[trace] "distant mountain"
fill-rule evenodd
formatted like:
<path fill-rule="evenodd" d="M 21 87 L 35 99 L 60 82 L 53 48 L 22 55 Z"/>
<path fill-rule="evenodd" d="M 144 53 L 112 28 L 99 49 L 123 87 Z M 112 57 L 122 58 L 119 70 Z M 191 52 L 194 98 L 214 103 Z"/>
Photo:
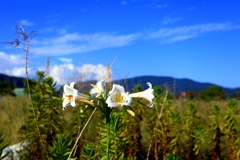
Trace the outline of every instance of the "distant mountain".
<path fill-rule="evenodd" d="M 14 84 L 16 88 L 23 88 L 24 86 L 24 78 L 19 77 L 9 76 L 2 74 L 0 74 L 0 81 L 5 81 L 10 82 Z"/>
<path fill-rule="evenodd" d="M 167 85 L 172 92 L 177 94 L 178 93 L 182 91 L 188 91 L 199 92 L 202 90 L 204 90 L 210 86 L 216 86 L 216 84 L 210 83 L 203 83 L 194 81 L 190 79 L 182 78 L 184 79 L 179 79 L 171 77 L 161 76 L 141 76 L 137 77 L 125 79 L 117 80 L 116 79 L 113 83 L 119 84 L 124 86 L 125 87 L 127 91 L 131 92 L 135 85 L 142 85 L 145 89 L 148 87 L 146 83 L 151 82 L 153 87 Z M 9 76 L 2 74 L 0 74 L 0 81 L 6 81 L 14 83 L 14 85 L 18 88 L 23 88 L 24 86 L 24 78 L 15 77 Z M 235 89 L 223 87 L 221 86 L 226 94 L 230 97 L 235 96 L 237 92 L 240 92 L 240 88 L 233 88 Z M 83 84 L 87 84 L 86 82 Z M 91 82 L 94 83 L 96 82 Z"/>
<path fill-rule="evenodd" d="M 161 76 L 139 76 L 141 77 L 137 77 L 125 79 L 114 81 L 114 83 L 120 84 L 127 88 L 129 92 L 131 92 L 135 85 L 141 85 L 145 88 L 149 87 L 145 84 L 148 82 L 151 82 L 152 86 L 160 86 L 167 85 L 172 92 L 177 94 L 178 93 L 182 91 L 188 91 L 199 92 L 202 90 L 204 90 L 210 86 L 220 86 L 212 83 L 203 83 L 194 81 L 190 79 L 182 78 L 184 79 L 179 79 L 171 77 Z M 240 88 L 234 88 L 234 89 L 223 87 L 221 86 L 228 97 L 231 97 L 236 95 L 236 92 L 240 92 Z"/>

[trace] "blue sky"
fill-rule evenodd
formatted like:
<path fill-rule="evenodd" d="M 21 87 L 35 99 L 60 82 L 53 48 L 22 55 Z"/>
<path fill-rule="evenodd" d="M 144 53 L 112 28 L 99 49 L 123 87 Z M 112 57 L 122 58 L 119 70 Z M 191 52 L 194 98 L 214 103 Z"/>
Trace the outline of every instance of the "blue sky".
<path fill-rule="evenodd" d="M 240 86 L 240 9 L 239 11 L 240 1 L 234 0 L 229 1 L 225 0 L 198 0 L 194 1 L 190 0 L 90 0 L 53 0 L 49 1 L 31 0 L 0 0 L 0 4 L 1 8 L 0 13 L 1 24 L 0 29 L 0 42 L 13 41 L 16 38 L 14 25 L 18 22 L 28 31 L 36 31 L 40 34 L 34 37 L 30 51 L 30 57 L 29 61 L 30 73 L 32 77 L 37 70 L 45 70 L 47 57 L 50 57 L 50 75 L 54 77 L 59 84 L 69 83 L 71 81 L 86 80 L 92 78 L 98 80 L 103 78 L 106 74 L 106 62 L 111 65 L 113 79 L 119 79 L 146 75 L 167 76 L 178 78 L 187 78 L 201 82 L 209 82 L 226 87 L 234 88 Z M 0 73 L 16 76 L 24 76 L 24 53 L 22 50 L 8 47 L 7 45 L 0 44 Z"/>

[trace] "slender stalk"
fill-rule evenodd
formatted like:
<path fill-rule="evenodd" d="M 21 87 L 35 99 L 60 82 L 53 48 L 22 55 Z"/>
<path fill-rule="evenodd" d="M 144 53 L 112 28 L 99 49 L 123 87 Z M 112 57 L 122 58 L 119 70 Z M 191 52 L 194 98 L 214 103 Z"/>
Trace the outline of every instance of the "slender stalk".
<path fill-rule="evenodd" d="M 106 124 L 107 132 L 107 149 L 106 150 L 107 160 L 109 160 L 109 156 L 110 144 L 110 124 L 109 120 Z"/>
<path fill-rule="evenodd" d="M 25 66 L 26 74 L 26 81 L 28 89 L 29 98 L 31 103 L 32 108 L 32 112 L 33 112 L 36 125 L 37 130 L 41 143 L 41 144 L 43 148 L 43 150 L 45 154 L 48 158 L 49 159 L 47 152 L 44 145 L 42 137 L 40 131 L 38 121 L 35 110 L 34 111 L 34 106 L 31 93 L 30 88 L 28 77 L 27 64 L 28 56 L 27 58 L 28 52 L 28 50 L 26 50 L 26 62 Z"/>
<path fill-rule="evenodd" d="M 24 37 L 25 47 L 23 50 L 25 51 L 25 64 L 26 80 L 28 90 L 29 98 L 31 103 L 32 109 L 34 116 L 35 121 L 37 130 L 40 140 L 41 144 L 43 148 L 44 153 L 47 157 L 47 159 L 49 159 L 46 149 L 44 145 L 42 137 L 40 131 L 38 121 L 35 110 L 34 111 L 34 106 L 31 93 L 30 88 L 29 82 L 28 71 L 28 61 L 29 49 L 29 45 L 30 39 L 29 38 L 25 39 Z M 24 29 L 21 25 L 18 26 L 21 28 L 22 32 L 21 32 L 22 34 L 26 34 L 25 30 Z"/>
<path fill-rule="evenodd" d="M 109 106 L 104 102 L 106 101 L 106 97 L 105 96 L 102 104 L 103 104 L 102 106 L 102 110 L 105 115 L 106 119 L 105 126 L 106 124 L 107 134 L 107 141 L 106 156 L 107 158 L 105 159 L 109 160 L 110 144 L 110 118 L 112 109 L 111 107 L 107 107 Z"/>
<path fill-rule="evenodd" d="M 162 115 L 164 104 L 167 98 L 168 92 L 167 90 L 164 98 L 163 103 L 163 104 L 161 108 L 161 111 L 158 117 L 159 122 L 160 120 Z"/>
<path fill-rule="evenodd" d="M 150 142 L 147 154 L 147 156 L 146 160 L 149 160 L 150 151 L 152 146 L 152 144 L 156 130 L 157 126 L 158 123 L 155 124 L 157 125 L 155 125 L 152 138 Z M 163 105 L 162 103 L 160 114 L 158 116 L 158 120 L 160 123 L 160 121 L 162 114 L 164 106 L 164 104 L 167 98 L 168 92 L 167 90 L 164 98 L 163 103 Z"/>
<path fill-rule="evenodd" d="M 92 117 L 97 109 L 97 107 L 95 107 L 95 108 L 90 116 L 88 120 L 84 126 L 82 130 L 77 138 L 75 143 L 68 157 L 68 160 L 69 160 L 78 142 L 83 132 L 90 121 Z"/>

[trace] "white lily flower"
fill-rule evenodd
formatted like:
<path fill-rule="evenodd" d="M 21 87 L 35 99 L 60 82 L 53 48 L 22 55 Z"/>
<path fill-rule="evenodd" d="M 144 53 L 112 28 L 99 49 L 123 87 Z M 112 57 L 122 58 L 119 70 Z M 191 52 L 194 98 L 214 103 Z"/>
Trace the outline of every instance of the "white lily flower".
<path fill-rule="evenodd" d="M 129 94 L 129 96 L 137 98 L 143 98 L 149 101 L 151 103 L 147 106 L 152 107 L 153 105 L 152 100 L 154 97 L 154 90 L 152 89 L 152 85 L 149 81 L 147 84 L 148 84 L 149 88 L 141 92 L 140 92 Z"/>
<path fill-rule="evenodd" d="M 63 100 L 62 107 L 63 105 L 63 110 L 65 110 L 67 106 L 72 105 L 70 106 L 76 107 L 76 105 L 75 101 L 79 100 L 80 101 L 88 102 L 87 100 L 93 99 L 94 98 L 89 96 L 78 92 L 78 90 L 74 89 L 74 87 L 75 83 L 73 81 L 70 85 L 70 86 L 66 84 L 64 86 Z"/>
<path fill-rule="evenodd" d="M 128 92 L 125 92 L 125 90 L 122 86 L 114 84 L 113 83 L 113 87 L 112 89 L 109 93 L 109 97 L 107 98 L 106 102 L 108 105 L 108 107 L 119 107 L 117 108 L 121 109 L 123 105 L 130 106 L 131 102 L 132 102 L 132 98 L 129 96 Z"/>
<path fill-rule="evenodd" d="M 90 85 L 94 87 L 90 90 L 91 97 L 92 96 L 94 96 L 95 97 L 100 94 L 105 92 L 104 87 L 106 84 L 104 80 L 100 80 L 102 81 L 98 81 L 96 84 L 92 84 Z"/>

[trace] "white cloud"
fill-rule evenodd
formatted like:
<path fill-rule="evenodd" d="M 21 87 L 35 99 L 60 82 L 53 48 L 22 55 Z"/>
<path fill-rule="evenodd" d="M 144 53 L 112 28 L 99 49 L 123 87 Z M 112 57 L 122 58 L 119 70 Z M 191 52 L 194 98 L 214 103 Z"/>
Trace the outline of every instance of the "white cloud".
<path fill-rule="evenodd" d="M 35 46 L 31 49 L 35 54 L 44 55 L 48 55 L 50 54 L 54 56 L 65 55 L 71 54 L 74 53 L 80 53 L 95 50 L 111 47 L 120 47 L 128 45 L 138 37 L 138 35 L 136 34 L 120 35 L 116 35 L 112 33 L 105 33 L 87 34 L 71 33 L 72 34 L 67 33 L 58 37 L 50 39 L 46 39 L 39 41 L 34 41 Z"/>
<path fill-rule="evenodd" d="M 26 76 L 25 69 L 25 57 L 21 55 L 17 54 L 9 54 L 2 52 L 0 52 L 0 63 L 1 61 L 0 69 L 0 73 L 2 73 L 11 76 L 24 77 Z M 28 68 L 29 74 L 30 76 L 34 76 L 35 72 L 36 71 L 32 72 L 34 71 L 28 65 L 29 70 Z"/>
<path fill-rule="evenodd" d="M 51 70 L 50 72 L 50 76 L 54 78 L 54 79 L 57 83 L 62 85 L 63 84 L 68 82 L 69 81 L 73 81 L 75 80 L 71 79 L 75 77 L 71 77 L 74 75 L 73 70 L 74 72 L 74 68 L 73 64 L 63 64 L 59 65 L 54 65 Z"/>
<path fill-rule="evenodd" d="M 120 47 L 129 45 L 137 40 L 146 39 L 150 40 L 153 39 L 159 39 L 160 41 L 170 43 L 178 41 L 185 40 L 199 36 L 205 33 L 216 31 L 221 31 L 235 29 L 238 27 L 230 23 L 207 23 L 209 24 L 195 25 L 172 28 L 163 28 L 158 30 L 146 32 L 147 31 L 141 31 L 136 33 L 119 35 L 115 33 L 101 33 L 103 32 L 92 34 L 67 33 L 67 30 L 59 30 L 61 34 L 54 38 L 44 38 L 40 40 L 33 39 L 34 44 L 31 50 L 34 54 L 38 55 L 47 56 L 49 55 L 54 56 L 61 56 L 66 55 L 86 52 L 112 47 Z M 166 17 L 163 22 L 165 24 L 174 23 L 182 18 L 174 18 Z"/>
<path fill-rule="evenodd" d="M 189 39 L 190 38 L 196 37 L 204 33 L 216 31 L 222 31 L 226 30 L 235 29 L 236 27 L 229 23 L 209 23 L 211 24 L 196 25 L 183 27 L 171 28 L 167 28 L 161 29 L 157 31 L 151 32 L 149 33 L 148 38 L 153 39 L 160 39 L 166 42 L 172 43 L 172 42 Z"/>
<path fill-rule="evenodd" d="M 105 79 L 105 78 L 107 74 L 107 70 L 105 66 L 101 64 L 95 65 L 90 64 L 86 64 L 81 67 L 77 69 L 81 76 L 82 74 L 83 76 L 83 81 L 90 79 L 98 80 Z"/>
<path fill-rule="evenodd" d="M 68 63 L 69 64 L 54 65 L 50 72 L 50 76 L 53 77 L 56 82 L 60 85 L 62 85 L 66 83 L 83 81 L 92 80 L 98 80 L 105 79 L 106 73 L 106 68 L 104 65 L 100 64 L 96 65 L 88 64 L 84 64 L 84 65 L 80 67 L 76 67 L 72 64 Z"/>
<path fill-rule="evenodd" d="M 94 64 L 85 64 L 79 67 L 75 66 L 71 63 L 72 59 L 62 57 L 58 59 L 66 63 L 63 64 L 50 66 L 50 73 L 49 75 L 53 77 L 56 82 L 61 85 L 75 81 L 75 82 L 91 80 L 99 80 L 104 79 L 107 74 L 107 72 L 106 67 L 102 64 L 92 65 Z M 24 57 L 23 57 L 19 55 L 7 54 L 3 52 L 0 52 L 0 59 L 1 63 L 0 68 L 0 73 L 2 73 L 11 76 L 22 77 L 26 77 L 24 62 Z M 43 67 L 38 67 L 32 70 L 30 66 L 29 68 L 29 77 L 35 77 L 35 74 L 37 70 L 43 70 L 44 72 L 45 68 Z"/>
<path fill-rule="evenodd" d="M 21 20 L 20 23 L 22 26 L 30 26 L 34 25 L 34 23 L 26 20 Z"/>
<path fill-rule="evenodd" d="M 178 17 L 176 18 L 172 18 L 168 16 L 167 16 L 163 18 L 163 20 L 162 24 L 166 25 L 169 24 L 173 24 L 178 21 L 182 19 L 183 18 Z"/>
<path fill-rule="evenodd" d="M 10 76 L 21 77 L 25 77 L 26 75 L 25 67 L 15 67 L 11 69 L 8 69 L 4 70 L 4 73 Z"/>
<path fill-rule="evenodd" d="M 65 58 L 62 57 L 58 58 L 60 61 L 70 63 L 72 62 L 72 59 L 68 58 Z"/>
<path fill-rule="evenodd" d="M 20 55 L 12 54 L 7 54 L 4 52 L 0 52 L 0 55 L 1 67 L 4 67 L 6 65 L 12 65 L 10 66 L 15 65 L 20 65 L 24 64 L 25 60 L 24 62 L 24 57 Z"/>
<path fill-rule="evenodd" d="M 61 55 L 67 55 L 73 53 L 78 53 L 96 50 L 111 47 L 120 47 L 128 45 L 137 40 L 150 40 L 157 39 L 163 42 L 171 43 L 188 39 L 200 36 L 200 35 L 212 32 L 239 29 L 240 27 L 239 25 L 234 25 L 230 23 L 208 23 L 208 24 L 185 26 L 183 27 L 167 28 L 163 28 L 155 31 L 143 32 L 136 33 L 124 35 L 119 35 L 112 33 L 78 34 L 80 33 L 68 33 L 62 30 L 62 34 L 57 37 L 50 39 L 46 38 L 40 41 L 33 38 L 34 46 L 30 50 L 36 54 L 56 56 Z M 59 60 L 65 63 L 60 65 L 55 65 L 51 68 L 50 75 L 60 84 L 68 83 L 72 81 L 84 81 L 92 79 L 98 80 L 100 79 L 104 79 L 106 75 L 106 68 L 103 64 L 94 65 L 90 64 L 86 64 L 80 67 L 77 67 L 72 64 L 72 59 L 68 58 L 60 57 Z M 0 68 L 0 72 L 12 76 L 18 76 L 25 77 L 25 73 L 24 62 L 25 62 L 24 55 L 14 54 L 9 54 L 0 51 L 0 59 L 1 63 Z M 31 71 L 30 74 L 34 76 L 34 72 Z M 37 68 L 36 70 L 41 68 Z"/>

